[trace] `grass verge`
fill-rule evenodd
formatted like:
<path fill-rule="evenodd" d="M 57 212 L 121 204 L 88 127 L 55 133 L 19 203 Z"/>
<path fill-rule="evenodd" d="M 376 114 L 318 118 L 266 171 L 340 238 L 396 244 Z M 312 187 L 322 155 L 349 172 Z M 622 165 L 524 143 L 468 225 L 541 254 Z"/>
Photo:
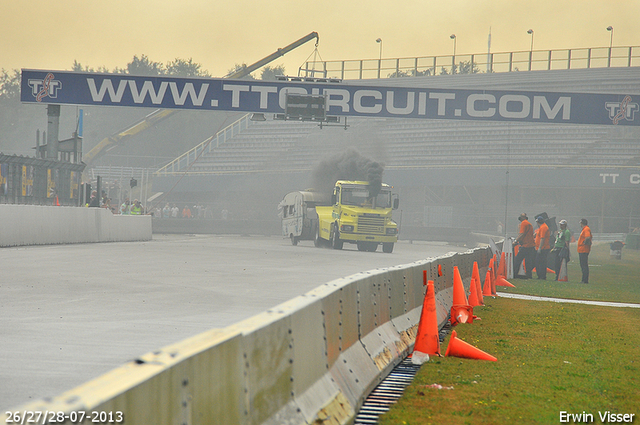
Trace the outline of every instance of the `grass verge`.
<path fill-rule="evenodd" d="M 401 400 L 379 419 L 381 425 L 451 424 L 495 424 L 562 423 L 560 413 L 593 415 L 593 423 L 601 423 L 599 413 L 634 414 L 634 423 L 640 422 L 640 309 L 609 307 L 520 300 L 497 297 L 486 299 L 484 307 L 477 307 L 473 312 L 483 320 L 455 327 L 459 338 L 498 358 L 497 362 L 464 359 L 452 357 L 434 358 L 423 366 Z M 589 285 L 580 284 L 579 265 L 569 269 L 569 282 L 548 282 L 516 280 L 516 292 L 544 296 L 627 302 L 640 302 L 640 252 L 624 251 L 622 261 L 609 258 L 608 244 L 605 251 L 601 246 L 594 249 L 593 264 Z M 440 346 L 443 354 L 451 336 Z M 434 388 L 431 384 L 439 384 L 443 389 Z"/>
<path fill-rule="evenodd" d="M 545 281 L 535 279 L 536 273 L 532 280 L 515 279 L 511 282 L 517 287 L 511 288 L 500 287 L 499 290 L 503 292 L 552 297 L 575 299 L 633 303 L 640 303 L 640 250 L 631 250 L 623 249 L 621 261 L 610 257 L 609 243 L 602 243 L 594 246 L 589 256 L 590 273 L 589 284 L 580 284 L 582 276 L 577 253 L 574 246 L 570 261 L 568 265 L 568 282 L 555 282 L 555 274 L 549 273 Z"/>

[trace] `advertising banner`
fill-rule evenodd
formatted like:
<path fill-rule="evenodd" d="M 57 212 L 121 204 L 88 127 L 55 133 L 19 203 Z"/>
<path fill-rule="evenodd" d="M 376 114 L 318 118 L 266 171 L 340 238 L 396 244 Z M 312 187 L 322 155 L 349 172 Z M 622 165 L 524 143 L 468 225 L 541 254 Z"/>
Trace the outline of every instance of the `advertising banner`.
<path fill-rule="evenodd" d="M 348 116 L 438 119 L 609 125 L 638 125 L 640 94 L 603 94 L 453 89 L 438 89 L 411 87 L 385 87 L 382 80 L 379 86 L 358 86 L 340 80 L 284 81 L 232 80 L 227 79 L 133 76 L 125 74 L 109 74 L 38 70 L 22 70 L 21 101 L 27 103 L 144 107 L 174 109 L 241 111 L 280 114 L 284 113 L 287 94 L 304 94 L 325 96 L 327 116 Z"/>
<path fill-rule="evenodd" d="M 7 195 L 8 193 L 8 168 L 9 170 L 8 164 L 0 164 L 0 196 Z"/>
<path fill-rule="evenodd" d="M 22 196 L 33 196 L 34 171 L 34 166 L 23 165 L 22 168 L 22 180 L 21 178 L 22 184 Z"/>

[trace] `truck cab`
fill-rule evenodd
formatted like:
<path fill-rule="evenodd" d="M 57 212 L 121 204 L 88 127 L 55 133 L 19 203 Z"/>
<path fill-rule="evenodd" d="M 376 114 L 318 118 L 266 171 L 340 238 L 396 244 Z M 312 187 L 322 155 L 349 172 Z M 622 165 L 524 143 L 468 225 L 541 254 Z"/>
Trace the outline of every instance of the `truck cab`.
<path fill-rule="evenodd" d="M 399 204 L 398 196 L 392 195 L 392 187 L 383 183 L 378 194 L 373 194 L 369 183 L 364 181 L 337 181 L 335 185 L 329 206 L 317 206 L 318 224 L 316 230 L 315 239 L 316 247 L 329 242 L 334 249 L 342 249 L 344 242 L 356 244 L 360 251 L 375 251 L 381 243 L 384 252 L 391 253 L 398 238 L 398 227 L 392 218 L 392 210 L 397 209 Z"/>

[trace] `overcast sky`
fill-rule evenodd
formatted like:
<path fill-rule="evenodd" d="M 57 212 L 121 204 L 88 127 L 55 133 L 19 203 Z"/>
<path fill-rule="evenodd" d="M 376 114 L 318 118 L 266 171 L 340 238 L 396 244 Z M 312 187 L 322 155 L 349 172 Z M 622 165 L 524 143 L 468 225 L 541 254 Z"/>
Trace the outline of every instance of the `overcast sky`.
<path fill-rule="evenodd" d="M 222 77 L 237 63 L 253 63 L 313 31 L 319 32 L 318 52 L 323 60 L 377 59 L 380 52 L 376 38 L 382 38 L 382 58 L 450 55 L 453 51 L 452 33 L 456 35 L 457 54 L 486 53 L 489 29 L 492 35 L 491 52 L 529 51 L 532 37 L 526 30 L 533 29 L 534 50 L 560 49 L 609 46 L 611 34 L 606 28 L 613 25 L 613 46 L 640 46 L 640 0 L 369 0 L 365 1 L 231 0 L 225 2 L 218 0 L 0 0 L 0 40 L 0 68 L 8 70 L 25 68 L 55 70 L 70 70 L 75 60 L 88 67 L 123 68 L 136 55 L 147 55 L 150 60 L 165 64 L 177 58 L 192 59 L 215 77 Z M 296 75 L 299 67 L 314 53 L 314 43 L 310 42 L 275 61 L 271 65 L 284 65 L 288 75 Z"/>

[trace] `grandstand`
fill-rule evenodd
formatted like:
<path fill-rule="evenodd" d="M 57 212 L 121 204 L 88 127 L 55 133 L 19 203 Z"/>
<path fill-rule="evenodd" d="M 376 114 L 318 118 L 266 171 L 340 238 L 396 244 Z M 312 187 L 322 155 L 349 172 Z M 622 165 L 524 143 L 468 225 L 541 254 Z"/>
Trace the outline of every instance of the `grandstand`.
<path fill-rule="evenodd" d="M 492 230 L 495 222 L 507 220 L 509 227 L 517 212 L 528 211 L 532 214 L 545 210 L 551 215 L 571 217 L 586 215 L 597 223 L 595 230 L 623 232 L 633 227 L 640 216 L 639 185 L 630 185 L 628 173 L 640 173 L 640 130 L 628 127 L 411 119 L 348 118 L 346 131 L 343 124 L 320 128 L 317 123 L 276 121 L 251 122 L 245 115 L 242 130 L 220 142 L 219 137 L 193 150 L 157 172 L 153 183 L 154 192 L 174 192 L 166 199 L 187 199 L 200 202 L 235 204 L 242 210 L 272 208 L 287 191 L 304 188 L 311 184 L 310 173 L 322 159 L 353 146 L 366 156 L 385 164 L 386 180 L 400 191 L 405 213 L 413 222 L 429 226 L 427 210 L 435 206 L 445 207 L 451 216 L 442 221 L 457 227 L 470 224 L 482 230 Z M 599 69 L 522 72 L 349 81 L 354 84 L 391 85 L 439 88 L 453 87 L 575 92 L 592 92 L 630 94 L 640 93 L 640 68 Z M 622 184 L 603 194 L 603 174 L 620 174 Z M 616 214 L 608 214 L 610 206 L 617 209 Z M 487 205 L 499 205 L 502 213 Z M 485 193 L 483 198 L 474 197 L 473 193 Z"/>

